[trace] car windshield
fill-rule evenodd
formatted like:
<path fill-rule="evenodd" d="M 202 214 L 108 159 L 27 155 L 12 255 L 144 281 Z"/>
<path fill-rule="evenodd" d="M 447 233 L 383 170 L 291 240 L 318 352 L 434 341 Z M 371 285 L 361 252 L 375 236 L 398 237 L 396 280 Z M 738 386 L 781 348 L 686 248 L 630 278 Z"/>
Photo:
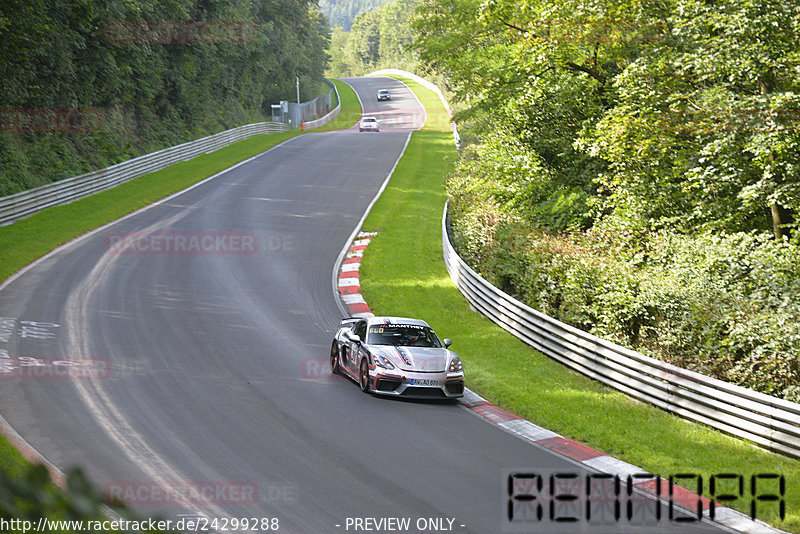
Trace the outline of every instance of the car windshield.
<path fill-rule="evenodd" d="M 389 91 L 387 90 L 381 90 L 380 89 L 379 94 L 384 95 L 388 95 L 389 93 Z"/>
<path fill-rule="evenodd" d="M 376 118 L 368 117 L 362 120 L 362 122 L 377 122 Z"/>
<path fill-rule="evenodd" d="M 440 348 L 442 346 L 437 336 L 429 327 L 417 325 L 375 325 L 369 327 L 368 334 L 368 344 L 377 345 L 411 346 Z"/>

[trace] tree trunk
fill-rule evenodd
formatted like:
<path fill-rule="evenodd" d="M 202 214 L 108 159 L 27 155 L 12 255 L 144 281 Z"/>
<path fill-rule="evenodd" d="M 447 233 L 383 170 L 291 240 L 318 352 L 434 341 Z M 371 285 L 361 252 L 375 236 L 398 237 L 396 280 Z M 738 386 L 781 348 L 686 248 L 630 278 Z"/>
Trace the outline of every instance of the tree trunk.
<path fill-rule="evenodd" d="M 789 212 L 777 203 L 773 203 L 770 207 L 772 220 L 773 233 L 776 240 L 780 241 L 784 235 L 789 235 L 788 229 L 784 229 L 783 225 L 787 224 L 792 222 L 792 218 Z M 772 92 L 773 88 L 773 81 L 769 73 L 766 77 L 759 81 L 761 95 L 766 95 Z M 773 161 L 773 155 L 769 154 L 769 160 Z"/>
<path fill-rule="evenodd" d="M 771 209 L 773 232 L 776 240 L 781 240 L 783 233 L 781 226 L 782 223 L 780 215 L 780 207 L 776 204 L 772 204 Z"/>
<path fill-rule="evenodd" d="M 776 240 L 781 240 L 784 235 L 789 236 L 789 230 L 782 225 L 793 223 L 793 219 L 790 212 L 776 203 L 774 203 L 770 206 L 771 210 L 773 231 Z"/>

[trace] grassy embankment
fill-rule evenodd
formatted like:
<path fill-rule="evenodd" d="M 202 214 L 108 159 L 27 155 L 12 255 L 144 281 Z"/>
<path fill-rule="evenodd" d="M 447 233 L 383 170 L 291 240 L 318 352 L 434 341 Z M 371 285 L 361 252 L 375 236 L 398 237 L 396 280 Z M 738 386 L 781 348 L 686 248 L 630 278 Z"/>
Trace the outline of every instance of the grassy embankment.
<path fill-rule="evenodd" d="M 464 361 L 469 387 L 493 402 L 533 422 L 662 476 L 685 473 L 699 474 L 704 478 L 704 495 L 708 495 L 708 479 L 713 474 L 732 473 L 744 475 L 746 496 L 751 474 L 780 473 L 786 478 L 786 520 L 779 522 L 775 503 L 758 503 L 757 517 L 788 531 L 800 532 L 800 463 L 763 450 L 702 425 L 691 423 L 630 398 L 555 363 L 472 310 L 451 281 L 442 259 L 440 223 L 445 199 L 444 180 L 457 156 L 443 107 L 435 94 L 412 81 L 400 78 L 414 90 L 429 112 L 428 126 L 414 134 L 389 184 L 365 222 L 363 230 L 380 232 L 367 249 L 361 268 L 362 293 L 376 314 L 425 318 L 444 337 L 455 339 L 454 347 Z M 728 505 L 749 514 L 750 499 L 742 498 Z"/>

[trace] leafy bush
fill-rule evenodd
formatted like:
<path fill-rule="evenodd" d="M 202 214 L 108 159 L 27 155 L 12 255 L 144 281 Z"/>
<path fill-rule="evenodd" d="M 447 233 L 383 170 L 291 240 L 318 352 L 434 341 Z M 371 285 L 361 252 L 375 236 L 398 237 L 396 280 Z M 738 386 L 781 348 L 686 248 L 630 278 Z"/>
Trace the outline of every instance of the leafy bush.
<path fill-rule="evenodd" d="M 0 469 L 0 518 L 6 521 L 16 520 L 10 524 L 13 528 L 8 532 L 23 532 L 20 522 L 29 520 L 35 527 L 40 517 L 53 521 L 84 521 L 84 528 L 87 521 L 106 521 L 110 519 L 104 512 L 110 509 L 118 518 L 128 520 L 135 524 L 147 525 L 147 521 L 135 517 L 123 506 L 106 507 L 101 495 L 88 481 L 80 470 L 74 469 L 67 474 L 66 486 L 63 491 L 52 485 L 47 469 L 40 464 L 30 466 L 18 476 L 12 475 L 4 469 Z M 63 525 L 63 529 L 52 528 L 48 532 L 67 532 L 78 531 Z M 154 530 L 140 530 L 140 532 L 158 532 Z"/>
<path fill-rule="evenodd" d="M 777 242 L 769 235 L 753 233 L 681 235 L 664 230 L 656 233 L 615 233 L 601 227 L 585 232 L 555 234 L 529 230 L 522 222 L 494 214 L 485 205 L 466 211 L 454 210 L 454 238 L 458 249 L 469 263 L 491 282 L 527 304 L 562 321 L 658 359 L 766 393 L 796 401 L 800 399 L 800 277 L 800 246 L 786 241 Z"/>
<path fill-rule="evenodd" d="M 462 109 L 456 116 L 462 139 L 461 159 L 448 184 L 457 246 L 468 262 L 495 284 L 549 315 L 652 356 L 775 395 L 798 400 L 798 356 L 800 214 L 800 130 L 796 127 L 800 98 L 800 10 L 783 0 L 732 0 L 716 6 L 700 0 L 682 0 L 676 3 L 543 1 L 522 4 L 509 0 L 422 0 L 415 21 L 415 48 L 423 65 L 444 75 Z"/>

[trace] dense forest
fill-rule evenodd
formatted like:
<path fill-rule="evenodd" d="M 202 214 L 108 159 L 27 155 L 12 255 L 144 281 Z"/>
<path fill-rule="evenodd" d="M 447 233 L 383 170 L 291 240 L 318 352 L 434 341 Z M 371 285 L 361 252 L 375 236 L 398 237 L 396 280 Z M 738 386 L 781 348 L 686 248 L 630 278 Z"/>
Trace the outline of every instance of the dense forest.
<path fill-rule="evenodd" d="M 510 0 L 422 0 L 414 22 L 416 52 L 427 69 L 445 77 L 461 109 L 456 118 L 462 138 L 461 159 L 448 183 L 456 244 L 462 255 L 489 280 L 533 306 L 564 321 L 657 358 L 785 398 L 800 400 L 800 234 L 797 223 L 800 199 L 800 3 L 786 0 L 666 0 L 605 0 L 600 2 L 537 0 L 521 4 Z"/>
<path fill-rule="evenodd" d="M 319 4 L 321 12 L 328 18 L 330 27 L 334 29 L 339 28 L 346 32 L 349 32 L 356 16 L 363 12 L 368 12 L 374 10 L 389 0 L 320 0 Z"/>
<path fill-rule="evenodd" d="M 66 0 L 53 3 L 45 0 L 5 0 L 0 6 L 0 196 L 106 166 L 140 154 L 269 117 L 270 105 L 282 99 L 295 99 L 295 75 L 300 75 L 303 100 L 314 97 L 326 66 L 330 33 L 324 16 L 319 13 L 315 0 L 145 0 Z"/>
<path fill-rule="evenodd" d="M 349 31 L 345 31 L 341 28 L 334 28 L 331 38 L 329 76 L 354 76 L 366 74 L 376 69 L 397 67 L 413 71 L 417 64 L 415 51 L 411 48 L 414 38 L 411 22 L 420 0 L 396 0 L 386 3 L 372 11 L 365 11 L 357 14 Z"/>

